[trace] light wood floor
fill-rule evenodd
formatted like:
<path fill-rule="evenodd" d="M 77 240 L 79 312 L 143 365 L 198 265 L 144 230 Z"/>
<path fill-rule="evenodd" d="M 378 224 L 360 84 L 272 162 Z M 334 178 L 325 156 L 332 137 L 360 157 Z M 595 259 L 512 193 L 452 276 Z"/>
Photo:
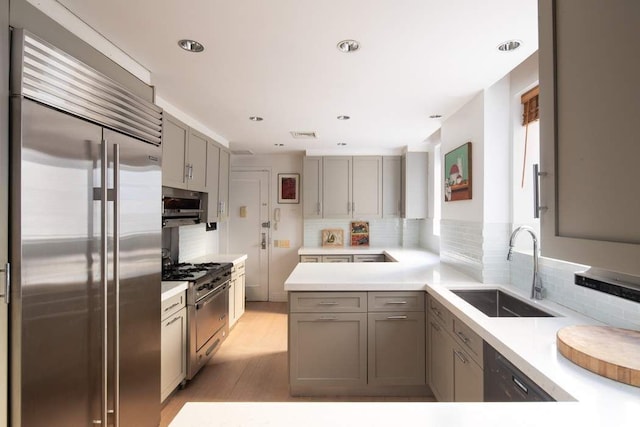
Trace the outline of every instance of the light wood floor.
<path fill-rule="evenodd" d="M 178 389 L 165 403 L 161 413 L 161 427 L 167 426 L 186 402 L 193 401 L 227 401 L 279 402 L 286 401 L 434 401 L 429 397 L 404 398 L 400 397 L 356 397 L 296 398 L 289 396 L 288 386 L 287 337 L 287 303 L 248 302 L 246 312 L 233 329 L 219 351 L 213 358 L 183 390 Z"/>

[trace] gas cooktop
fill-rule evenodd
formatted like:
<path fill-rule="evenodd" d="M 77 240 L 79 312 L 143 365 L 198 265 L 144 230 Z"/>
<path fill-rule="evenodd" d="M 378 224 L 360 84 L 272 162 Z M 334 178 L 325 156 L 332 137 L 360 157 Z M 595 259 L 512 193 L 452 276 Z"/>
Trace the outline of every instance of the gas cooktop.
<path fill-rule="evenodd" d="M 193 281 L 208 275 L 215 275 L 220 270 L 230 268 L 231 264 L 229 263 L 218 263 L 211 262 L 207 263 L 198 263 L 200 264 L 182 263 L 176 264 L 163 270 L 162 275 L 162 280 L 165 281 L 184 281 L 182 280 Z"/>

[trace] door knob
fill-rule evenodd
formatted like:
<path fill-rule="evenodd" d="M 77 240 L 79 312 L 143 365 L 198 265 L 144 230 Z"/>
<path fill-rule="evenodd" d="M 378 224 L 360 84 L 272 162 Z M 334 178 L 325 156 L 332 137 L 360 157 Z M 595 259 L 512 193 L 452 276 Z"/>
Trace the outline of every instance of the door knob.
<path fill-rule="evenodd" d="M 266 233 L 261 233 L 262 237 L 261 245 L 261 249 L 265 249 L 267 248 L 266 237 Z"/>

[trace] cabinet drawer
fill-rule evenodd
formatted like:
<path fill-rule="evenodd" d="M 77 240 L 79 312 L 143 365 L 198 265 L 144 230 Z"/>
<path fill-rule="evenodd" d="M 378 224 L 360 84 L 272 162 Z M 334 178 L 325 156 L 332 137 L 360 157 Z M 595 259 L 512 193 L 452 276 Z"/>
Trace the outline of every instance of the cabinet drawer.
<path fill-rule="evenodd" d="M 368 310 L 372 312 L 379 311 L 424 311 L 424 292 L 368 292 Z"/>
<path fill-rule="evenodd" d="M 300 258 L 300 262 L 305 263 L 310 263 L 308 262 L 317 263 L 321 263 L 322 261 L 322 256 L 318 255 L 301 255 Z"/>
<path fill-rule="evenodd" d="M 469 354 L 479 365 L 483 366 L 483 342 L 482 338 L 464 323 L 460 320 L 454 317 L 453 322 L 453 333 L 454 337 Z"/>
<path fill-rule="evenodd" d="M 369 254 L 365 255 L 353 255 L 353 262 L 385 262 L 385 258 L 384 254 Z"/>
<path fill-rule="evenodd" d="M 290 312 L 367 312 L 367 292 L 292 292 L 290 295 Z"/>
<path fill-rule="evenodd" d="M 322 256 L 322 262 L 326 263 L 339 262 L 345 262 L 347 263 L 352 262 L 352 256 L 350 255 L 326 255 Z"/>
<path fill-rule="evenodd" d="M 437 301 L 430 295 L 428 298 L 428 309 L 432 316 L 434 320 L 441 324 L 447 332 L 451 333 L 453 330 L 453 317 L 449 310 L 445 308 L 442 304 Z"/>
<path fill-rule="evenodd" d="M 185 293 L 183 292 L 170 298 L 166 300 L 161 302 L 161 319 L 164 320 L 168 316 L 185 307 Z"/>

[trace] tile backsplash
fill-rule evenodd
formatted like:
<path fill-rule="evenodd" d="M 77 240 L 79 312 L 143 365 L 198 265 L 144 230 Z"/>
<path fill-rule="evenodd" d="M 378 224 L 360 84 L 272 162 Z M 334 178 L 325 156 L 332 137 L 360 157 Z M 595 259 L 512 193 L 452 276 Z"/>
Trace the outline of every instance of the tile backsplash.
<path fill-rule="evenodd" d="M 420 220 L 389 219 L 369 220 L 370 247 L 419 247 L 420 241 Z M 321 230 L 331 228 L 344 229 L 345 247 L 349 247 L 349 237 L 351 220 L 338 220 L 324 219 L 310 220 L 308 219 L 304 221 L 304 238 L 303 243 L 305 247 L 321 247 Z"/>
<path fill-rule="evenodd" d="M 539 269 L 546 298 L 599 321 L 617 327 L 640 330 L 640 303 L 634 302 L 579 286 L 574 284 L 574 274 L 589 268 L 588 266 L 542 257 L 539 260 Z M 524 292 L 530 293 L 533 270 L 532 255 L 518 252 L 514 252 L 510 266 L 510 284 Z"/>
<path fill-rule="evenodd" d="M 179 262 L 184 262 L 194 258 L 210 254 L 214 254 L 219 252 L 217 231 L 212 231 L 206 232 L 206 224 L 198 224 L 196 225 L 182 226 L 178 228 L 179 248 L 179 254 L 178 258 Z"/>

